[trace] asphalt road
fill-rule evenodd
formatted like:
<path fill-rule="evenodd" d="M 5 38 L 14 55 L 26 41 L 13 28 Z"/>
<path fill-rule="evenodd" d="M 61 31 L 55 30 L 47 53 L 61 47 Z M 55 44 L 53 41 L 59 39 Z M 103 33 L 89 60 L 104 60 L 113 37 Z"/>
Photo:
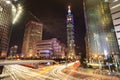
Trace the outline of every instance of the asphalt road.
<path fill-rule="evenodd" d="M 1 79 L 0 80 L 120 80 L 119 78 L 114 78 L 110 76 L 107 77 L 103 75 L 99 75 L 90 73 L 92 71 L 90 70 L 82 70 L 82 72 L 80 68 L 80 70 L 76 70 L 75 66 L 72 65 L 77 62 L 74 62 L 66 64 L 53 65 L 47 66 L 43 66 L 38 69 L 34 69 L 32 68 L 19 65 L 6 65 L 3 70 L 3 73 L 1 73 L 6 75 L 8 76 L 4 77 Z"/>

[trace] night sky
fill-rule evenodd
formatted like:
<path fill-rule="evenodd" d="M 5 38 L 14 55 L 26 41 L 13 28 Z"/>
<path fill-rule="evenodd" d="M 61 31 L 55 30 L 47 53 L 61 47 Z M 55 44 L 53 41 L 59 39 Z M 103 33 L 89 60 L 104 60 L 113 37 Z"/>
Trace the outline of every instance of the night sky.
<path fill-rule="evenodd" d="M 78 48 L 79 46 L 79 49 L 78 50 L 83 53 L 85 53 L 85 43 L 84 39 L 85 35 L 85 28 L 83 10 L 82 4 L 82 0 L 24 0 L 24 13 L 20 19 L 20 21 L 16 23 L 18 24 L 13 25 L 13 28 L 11 38 L 10 46 L 14 45 L 18 45 L 19 47 L 19 52 L 21 52 L 22 41 L 23 39 L 24 32 L 24 28 L 26 23 L 31 20 L 36 20 L 32 17 L 30 13 L 31 13 L 39 19 L 39 22 L 43 23 L 44 27 L 43 35 L 43 39 L 47 39 L 56 38 L 61 42 L 65 44 L 66 44 L 67 37 L 66 36 L 66 22 L 67 8 L 68 4 L 71 4 L 71 9 L 72 13 L 74 16 L 74 21 L 75 37 L 75 43 Z"/>

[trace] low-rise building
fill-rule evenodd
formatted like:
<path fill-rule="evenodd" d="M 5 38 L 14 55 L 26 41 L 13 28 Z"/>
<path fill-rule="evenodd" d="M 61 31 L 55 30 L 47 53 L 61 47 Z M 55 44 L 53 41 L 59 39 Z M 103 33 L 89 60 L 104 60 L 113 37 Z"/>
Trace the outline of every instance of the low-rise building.
<path fill-rule="evenodd" d="M 35 45 L 35 49 L 34 52 L 41 57 L 50 58 L 58 58 L 62 57 L 63 53 L 64 54 L 62 50 L 63 50 L 61 44 L 60 46 L 60 42 L 55 38 L 51 38 L 53 39 L 46 40 L 42 40 L 38 41 Z"/>

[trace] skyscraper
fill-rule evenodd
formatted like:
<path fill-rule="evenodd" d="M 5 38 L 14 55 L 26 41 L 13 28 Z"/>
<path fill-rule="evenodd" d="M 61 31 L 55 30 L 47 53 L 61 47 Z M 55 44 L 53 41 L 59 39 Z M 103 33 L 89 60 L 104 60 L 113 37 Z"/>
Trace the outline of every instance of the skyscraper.
<path fill-rule="evenodd" d="M 114 26 L 117 38 L 119 46 L 119 50 L 120 48 L 120 0 L 109 0 L 110 10 L 111 10 L 111 14 L 113 21 Z"/>
<path fill-rule="evenodd" d="M 6 56 L 7 54 L 9 42 L 11 32 L 12 22 L 12 4 L 11 4 L 6 0 L 0 0 L 0 57 Z"/>
<path fill-rule="evenodd" d="M 33 21 L 31 21 L 27 23 L 25 27 L 25 31 L 24 36 L 22 49 L 22 53 L 27 56 L 32 55 L 34 55 L 34 48 L 36 47 L 34 47 L 37 41 L 43 40 L 42 39 L 42 32 L 43 24 Z"/>
<path fill-rule="evenodd" d="M 69 51 L 68 57 L 72 57 L 70 58 L 75 57 L 75 50 L 74 46 L 75 48 L 74 39 L 74 27 L 73 16 L 71 12 L 71 6 L 68 6 L 68 10 L 67 19 L 67 44 Z"/>
<path fill-rule="evenodd" d="M 113 25 L 111 16 L 109 7 L 109 3 L 108 0 L 84 0 L 85 15 L 86 23 L 86 27 L 87 31 L 86 36 L 87 34 L 86 40 L 87 38 L 86 42 L 88 51 L 87 52 L 89 58 L 94 57 L 97 55 L 97 56 L 102 55 L 106 58 L 108 58 L 109 55 L 114 54 L 119 54 L 119 51 L 117 41 L 115 34 Z"/>

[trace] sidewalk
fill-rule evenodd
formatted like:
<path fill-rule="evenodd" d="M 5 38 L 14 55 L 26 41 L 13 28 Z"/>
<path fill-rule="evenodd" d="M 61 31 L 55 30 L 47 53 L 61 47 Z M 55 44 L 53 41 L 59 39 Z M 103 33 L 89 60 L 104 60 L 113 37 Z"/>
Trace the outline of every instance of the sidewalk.
<path fill-rule="evenodd" d="M 120 80 L 120 73 L 116 72 L 112 72 L 110 75 L 109 70 L 105 70 L 95 69 L 97 70 L 88 68 L 81 68 L 81 67 L 77 69 L 77 71 L 86 72 L 91 74 L 95 74 L 104 76 L 111 77 L 109 76 L 118 77 Z"/>
<path fill-rule="evenodd" d="M 63 72 L 70 75 L 71 76 L 73 76 L 80 79 L 85 80 L 94 80 L 92 79 L 97 80 L 120 80 L 120 77 L 118 76 L 113 75 L 99 74 L 94 73 L 95 71 L 95 69 L 83 68 L 79 67 L 81 68 L 74 69 L 69 67 L 69 68 L 64 69 Z M 117 75 L 119 75 L 119 73 L 114 73 Z"/>

